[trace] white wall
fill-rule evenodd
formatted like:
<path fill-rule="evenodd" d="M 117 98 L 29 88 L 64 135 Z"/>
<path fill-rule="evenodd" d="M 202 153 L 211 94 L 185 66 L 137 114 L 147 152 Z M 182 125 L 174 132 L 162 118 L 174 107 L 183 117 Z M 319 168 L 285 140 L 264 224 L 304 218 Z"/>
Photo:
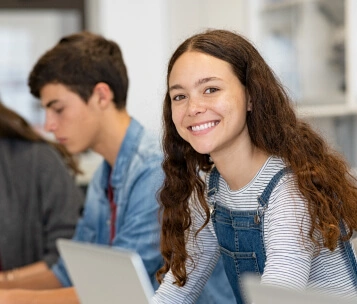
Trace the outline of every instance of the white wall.
<path fill-rule="evenodd" d="M 121 46 L 124 58 L 126 62 L 130 79 L 128 102 L 128 109 L 131 115 L 136 118 L 149 129 L 160 132 L 161 127 L 161 106 L 165 91 L 166 65 L 173 50 L 187 37 L 206 28 L 223 28 L 246 32 L 247 28 L 246 23 L 247 13 L 244 4 L 245 0 L 221 0 L 217 6 L 217 0 L 119 0 L 88 0 L 89 21 L 90 29 L 116 41 Z"/>
<path fill-rule="evenodd" d="M 101 0 L 97 8 L 97 19 L 96 24 L 97 28 L 93 30 L 102 34 L 107 38 L 114 40 L 120 45 L 127 66 L 129 77 L 128 111 L 132 116 L 136 118 L 144 125 L 153 130 L 159 130 L 161 123 L 161 104 L 164 94 L 165 64 L 168 56 L 167 51 L 166 0 L 141 1 L 123 0 L 119 1 L 113 0 Z M 93 0 L 91 5 L 96 6 Z"/>
<path fill-rule="evenodd" d="M 357 1 L 353 0 L 347 0 L 346 11 L 347 22 L 349 26 L 346 30 L 346 50 L 347 54 L 346 55 L 347 61 L 346 65 L 347 73 L 347 88 L 350 88 L 347 92 L 348 95 L 347 98 L 349 105 L 355 105 L 357 102 L 357 60 L 356 56 L 357 52 L 357 41 L 355 32 L 357 28 L 357 19 L 354 12 L 357 12 Z"/>
<path fill-rule="evenodd" d="M 56 43 L 64 35 L 71 33 L 80 29 L 79 15 L 75 12 L 68 12 L 64 13 L 53 10 L 18 10 L 2 9 L 0 13 L 0 94 L 3 103 L 20 114 L 32 124 L 39 128 L 43 125 L 43 111 L 39 111 L 38 101 L 31 96 L 27 83 L 28 76 L 34 64 L 42 54 Z"/>
<path fill-rule="evenodd" d="M 170 52 L 174 50 L 180 42 L 189 36 L 209 28 L 216 28 L 232 30 L 247 34 L 248 28 L 248 1 L 244 0 L 222 0 L 218 2 L 217 0 L 177 0 L 175 1 L 169 1 L 168 10 L 168 24 L 170 33 L 169 38 L 169 46 Z"/>

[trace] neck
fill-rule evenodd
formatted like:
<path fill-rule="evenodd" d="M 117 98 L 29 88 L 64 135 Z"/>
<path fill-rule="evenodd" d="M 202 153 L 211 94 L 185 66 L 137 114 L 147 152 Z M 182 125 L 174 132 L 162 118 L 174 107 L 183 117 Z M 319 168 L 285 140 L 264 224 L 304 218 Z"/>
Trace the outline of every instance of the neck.
<path fill-rule="evenodd" d="M 117 156 L 119 152 L 131 119 L 126 110 L 115 111 L 108 113 L 104 119 L 98 137 L 97 141 L 93 148 L 93 150 L 103 156 L 106 161 L 113 167 L 115 163 Z"/>
<path fill-rule="evenodd" d="M 247 185 L 254 177 L 269 157 L 265 152 L 252 145 L 247 149 L 245 148 L 240 151 L 232 151 L 232 153 L 227 153 L 230 155 L 221 155 L 217 157 L 211 156 L 218 170 L 222 176 L 229 186 L 231 190 L 238 190 Z"/>

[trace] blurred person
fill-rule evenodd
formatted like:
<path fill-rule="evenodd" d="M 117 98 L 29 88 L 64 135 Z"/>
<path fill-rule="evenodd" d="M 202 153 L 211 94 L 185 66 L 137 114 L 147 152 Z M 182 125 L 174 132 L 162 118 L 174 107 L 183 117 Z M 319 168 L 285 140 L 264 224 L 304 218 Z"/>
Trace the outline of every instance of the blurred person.
<path fill-rule="evenodd" d="M 76 162 L 63 146 L 46 140 L 35 131 L 23 117 L 0 102 L 0 212 L 1 216 L 0 227 L 0 282 L 23 278 L 30 273 L 48 270 L 57 260 L 58 254 L 55 243 L 57 238 L 72 238 L 84 198 L 82 191 L 75 185 L 74 174 L 79 172 Z"/>

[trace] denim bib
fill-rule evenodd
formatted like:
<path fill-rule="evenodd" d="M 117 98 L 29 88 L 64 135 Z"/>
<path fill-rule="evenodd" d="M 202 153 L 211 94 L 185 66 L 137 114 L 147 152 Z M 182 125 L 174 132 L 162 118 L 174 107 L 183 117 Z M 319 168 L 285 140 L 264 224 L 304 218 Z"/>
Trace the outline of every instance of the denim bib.
<path fill-rule="evenodd" d="M 233 211 L 223 206 L 214 199 L 211 205 L 211 218 L 218 241 L 223 259 L 225 270 L 238 304 L 245 304 L 247 301 L 242 287 L 240 277 L 245 273 L 254 273 L 262 275 L 265 267 L 266 256 L 263 237 L 264 217 L 264 212 L 268 206 L 269 199 L 272 191 L 280 180 L 291 169 L 283 168 L 272 178 L 260 196 L 257 197 L 258 203 L 257 209 L 252 211 Z M 220 174 L 215 167 L 210 174 L 209 183 L 208 197 L 214 196 L 218 190 Z M 350 242 L 343 242 L 349 261 L 354 272 L 355 285 L 357 286 L 357 264 Z M 345 235 L 345 229 L 341 232 Z"/>
<path fill-rule="evenodd" d="M 356 257 L 355 257 L 351 243 L 347 240 L 347 241 L 342 242 L 344 248 L 350 265 L 351 265 L 354 283 L 355 288 L 356 286 L 356 292 L 357 290 L 357 264 Z M 342 236 L 344 236 L 347 234 L 345 226 L 340 221 L 340 228 Z"/>

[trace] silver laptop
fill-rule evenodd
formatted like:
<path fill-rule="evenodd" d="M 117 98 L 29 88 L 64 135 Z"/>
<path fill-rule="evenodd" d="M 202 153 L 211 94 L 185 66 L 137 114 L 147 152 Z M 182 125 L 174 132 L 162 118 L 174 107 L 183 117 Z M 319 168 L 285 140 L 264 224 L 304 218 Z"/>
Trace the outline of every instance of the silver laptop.
<path fill-rule="evenodd" d="M 81 304 L 103 304 L 120 303 L 143 304 L 151 303 L 151 298 L 154 294 L 154 291 L 143 263 L 139 255 L 135 252 L 123 249 L 87 243 L 82 243 L 66 239 L 58 239 L 57 246 L 61 256 L 64 260 L 67 270 L 78 295 Z"/>
<path fill-rule="evenodd" d="M 314 290 L 310 290 L 302 292 L 296 290 L 281 288 L 283 287 L 272 286 L 264 284 L 260 284 L 260 278 L 257 276 L 247 275 L 243 277 L 243 284 L 249 303 L 260 304 L 348 304 L 357 303 L 357 298 L 347 300 L 347 299 L 336 296 L 333 296 L 319 293 Z"/>

